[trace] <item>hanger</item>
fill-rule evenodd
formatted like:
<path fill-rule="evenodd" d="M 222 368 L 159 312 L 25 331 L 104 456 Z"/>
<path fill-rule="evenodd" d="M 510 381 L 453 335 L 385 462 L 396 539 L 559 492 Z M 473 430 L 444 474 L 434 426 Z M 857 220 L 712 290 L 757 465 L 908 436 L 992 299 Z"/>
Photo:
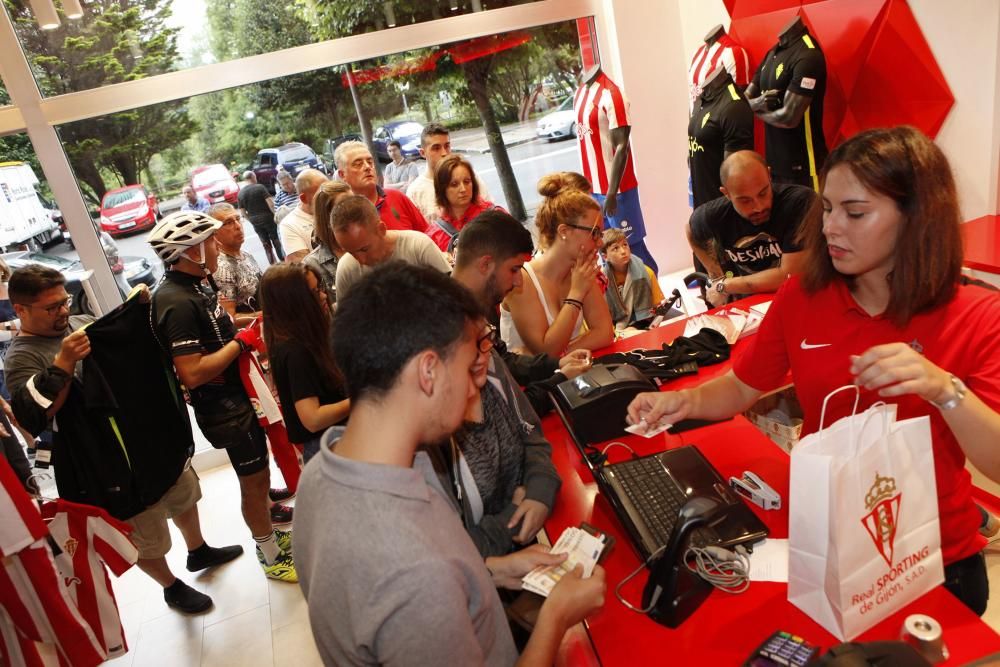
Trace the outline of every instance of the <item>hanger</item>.
<path fill-rule="evenodd" d="M 42 503 L 52 503 L 57 502 L 55 498 L 44 497 L 41 493 L 41 482 L 52 480 L 52 476 L 48 473 L 32 473 L 25 482 L 31 496 L 38 501 Z"/>
<path fill-rule="evenodd" d="M 718 24 L 709 30 L 704 39 L 705 43 L 710 46 L 716 42 L 720 37 L 726 34 L 725 29 L 722 24 Z"/>

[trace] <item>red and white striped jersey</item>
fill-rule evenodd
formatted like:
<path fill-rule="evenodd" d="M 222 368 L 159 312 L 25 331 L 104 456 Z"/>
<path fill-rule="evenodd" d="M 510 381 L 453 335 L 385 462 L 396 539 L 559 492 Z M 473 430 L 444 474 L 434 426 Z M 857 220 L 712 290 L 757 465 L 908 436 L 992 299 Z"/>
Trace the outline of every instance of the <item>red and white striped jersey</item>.
<path fill-rule="evenodd" d="M 0 457 L 0 555 L 9 556 L 27 547 L 45 535 L 47 531 L 36 504 L 27 493 L 5 458 Z"/>
<path fill-rule="evenodd" d="M 116 519 L 100 508 L 58 500 L 43 506 L 43 516 L 53 518 L 49 525 L 49 532 L 62 551 L 54 560 L 63 585 L 83 617 L 87 621 L 110 658 L 125 654 L 127 647 L 113 590 L 104 565 L 117 576 L 124 574 L 138 560 L 138 551 L 128 537 L 132 527 Z"/>
<path fill-rule="evenodd" d="M 692 59 L 688 72 L 689 94 L 689 113 L 693 111 L 695 103 L 702 92 L 705 79 L 720 65 L 724 66 L 732 77 L 736 85 L 743 89 L 750 83 L 751 72 L 748 54 L 740 45 L 727 34 L 722 34 L 717 40 L 710 45 L 704 43 L 699 46 Z"/>
<path fill-rule="evenodd" d="M 631 126 L 628 102 L 617 85 L 602 71 L 590 83 L 579 86 L 574 97 L 574 110 L 576 114 L 576 130 L 584 175 L 591 183 L 595 193 L 607 195 L 614 151 L 611 139 L 611 130 Z M 624 192 L 637 188 L 637 181 L 634 173 L 630 148 L 626 147 L 628 154 L 618 191 Z"/>
<path fill-rule="evenodd" d="M 24 642 L 14 645 L 7 641 L 15 632 L 25 639 L 55 646 L 59 659 L 59 664 L 86 667 L 100 664 L 106 657 L 103 647 L 73 602 L 55 569 L 51 550 L 46 539 L 42 539 L 13 555 L 0 560 L 0 604 L 7 613 L 0 616 L 0 623 L 13 623 L 14 629 L 6 625 L 0 634 L 4 641 L 0 654 L 7 656 L 22 655 L 26 664 L 37 664 L 38 654 L 29 655 Z"/>
<path fill-rule="evenodd" d="M 266 381 L 256 351 L 246 351 L 239 356 L 239 367 L 241 380 L 260 423 L 266 434 L 277 465 L 288 488 L 296 492 L 301 472 L 302 464 L 296 447 L 289 442 L 281 408 L 271 391 Z M 256 320 L 253 326 L 259 326 Z"/>

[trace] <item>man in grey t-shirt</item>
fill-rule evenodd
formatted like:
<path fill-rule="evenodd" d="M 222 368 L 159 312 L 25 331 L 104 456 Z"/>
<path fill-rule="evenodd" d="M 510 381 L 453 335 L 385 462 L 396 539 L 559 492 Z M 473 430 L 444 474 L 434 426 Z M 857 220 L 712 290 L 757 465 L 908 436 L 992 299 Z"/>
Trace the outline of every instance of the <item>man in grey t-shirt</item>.
<path fill-rule="evenodd" d="M 447 260 L 435 243 L 425 233 L 409 230 L 389 230 L 380 219 L 377 209 L 367 198 L 359 195 L 352 195 L 341 199 L 332 211 L 332 227 L 337 242 L 346 253 L 337 264 L 336 293 L 340 299 L 354 283 L 376 266 L 394 260 L 399 260 L 415 265 L 431 267 L 443 273 L 449 273 L 451 268 Z"/>
<path fill-rule="evenodd" d="M 518 589 L 522 577 L 537 565 L 560 563 L 566 556 L 551 554 L 537 545 L 507 556 L 482 559 L 464 530 L 458 514 L 440 486 L 429 486 L 425 474 L 426 454 L 416 452 L 421 443 L 446 441 L 462 422 L 468 401 L 476 394 L 473 370 L 489 350 L 489 340 L 478 337 L 482 322 L 479 305 L 462 285 L 433 269 L 393 261 L 370 272 L 338 304 L 338 323 L 333 332 L 333 349 L 352 401 L 351 419 L 343 430 L 328 430 L 319 453 L 307 465 L 300 482 L 296 506 L 295 555 L 314 638 L 325 664 L 406 665 L 512 665 L 519 660 L 495 586 Z M 534 631 L 521 658 L 525 664 L 552 664 L 564 632 L 604 604 L 604 571 L 598 566 L 591 577 L 583 580 L 580 567 L 560 580 L 542 606 Z"/>

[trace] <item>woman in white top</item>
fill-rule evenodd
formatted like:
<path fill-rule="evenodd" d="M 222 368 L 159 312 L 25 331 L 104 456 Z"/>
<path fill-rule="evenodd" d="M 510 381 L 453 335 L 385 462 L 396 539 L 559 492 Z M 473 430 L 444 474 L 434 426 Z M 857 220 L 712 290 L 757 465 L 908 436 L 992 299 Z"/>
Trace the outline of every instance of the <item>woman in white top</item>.
<path fill-rule="evenodd" d="M 535 222 L 544 254 L 537 256 L 524 266 L 524 282 L 505 299 L 501 314 L 501 332 L 510 347 L 533 353 L 546 353 L 556 357 L 576 349 L 599 349 L 613 342 L 614 334 L 610 313 L 597 282 L 598 270 L 596 256 L 603 230 L 599 204 L 589 195 L 579 190 L 568 174 L 558 173 L 542 177 L 537 190 L 545 197 L 538 210 Z M 581 333 L 584 321 L 587 327 L 585 333 Z"/>

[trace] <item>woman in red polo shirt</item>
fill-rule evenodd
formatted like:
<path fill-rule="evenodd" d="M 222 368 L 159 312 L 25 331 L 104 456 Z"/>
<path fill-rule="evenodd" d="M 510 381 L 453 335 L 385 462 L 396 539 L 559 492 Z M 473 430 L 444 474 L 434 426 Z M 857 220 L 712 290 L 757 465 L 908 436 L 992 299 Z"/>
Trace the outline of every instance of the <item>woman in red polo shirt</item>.
<path fill-rule="evenodd" d="M 479 181 L 470 162 L 460 155 L 452 153 L 443 159 L 438 165 L 434 180 L 436 198 L 439 216 L 430 226 L 428 233 L 443 252 L 453 253 L 455 240 L 463 227 L 482 212 L 498 207 L 482 198 L 480 194 Z"/>
<path fill-rule="evenodd" d="M 989 590 L 982 550 L 986 540 L 977 532 L 982 518 L 971 497 L 972 481 L 964 466 L 967 459 L 992 480 L 1000 480 L 1000 413 L 1000 294 L 961 281 L 962 243 L 956 190 L 950 166 L 937 145 L 913 127 L 864 131 L 830 153 L 821 175 L 822 211 L 814 210 L 803 227 L 803 246 L 810 256 L 805 273 L 788 279 L 778 292 L 759 331 L 736 358 L 731 373 L 688 391 L 640 394 L 629 407 L 629 419 L 675 423 L 684 418 L 721 419 L 746 410 L 764 392 L 779 387 L 790 369 L 804 414 L 803 435 L 817 431 L 823 398 L 833 389 L 852 382 L 861 388 L 861 410 L 880 400 L 898 405 L 898 419 L 929 415 L 933 439 L 946 587 L 978 615 L 985 610 Z M 854 396 L 843 392 L 831 399 L 826 423 L 850 414 Z"/>

